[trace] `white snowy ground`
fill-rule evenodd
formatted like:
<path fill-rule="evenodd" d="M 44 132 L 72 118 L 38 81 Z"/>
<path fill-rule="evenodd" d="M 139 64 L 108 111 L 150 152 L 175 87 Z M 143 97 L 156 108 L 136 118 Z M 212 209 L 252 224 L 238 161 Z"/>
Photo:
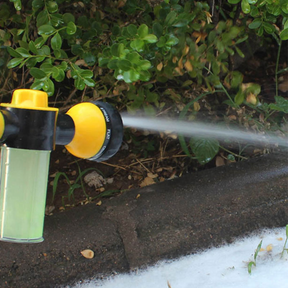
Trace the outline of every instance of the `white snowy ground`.
<path fill-rule="evenodd" d="M 257 287 L 261 288 L 288 287 L 288 256 L 286 251 L 282 260 L 280 258 L 286 237 L 286 233 L 285 227 L 271 230 L 263 230 L 247 238 L 238 240 L 232 244 L 218 248 L 214 248 L 192 255 L 181 258 L 172 262 L 162 262 L 157 265 L 144 270 L 129 274 L 117 275 L 103 281 L 98 281 L 77 285 L 74 287 L 85 288 L 99 287 L 106 288 L 192 288 L 252 288 Z M 247 267 L 249 261 L 253 260 L 254 253 L 258 245 L 262 239 L 262 251 L 259 252 L 257 260 L 257 267 L 253 266 L 251 276 L 248 272 Z"/>

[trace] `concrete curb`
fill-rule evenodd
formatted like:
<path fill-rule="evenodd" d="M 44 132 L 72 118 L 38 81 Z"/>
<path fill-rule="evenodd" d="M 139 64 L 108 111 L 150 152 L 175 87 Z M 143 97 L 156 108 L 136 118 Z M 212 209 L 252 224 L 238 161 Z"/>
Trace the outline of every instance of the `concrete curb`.
<path fill-rule="evenodd" d="M 170 259 L 192 253 L 198 250 L 232 241 L 236 237 L 244 235 L 262 227 L 272 227 L 285 226 L 288 222 L 288 162 L 286 154 L 271 154 L 247 161 L 200 172 L 125 193 L 119 197 L 107 200 L 100 206 L 91 204 L 47 217 L 45 221 L 44 243 L 25 245 L 0 242 L 0 287 L 54 287 L 93 277 L 127 271 L 166 259 Z M 94 259 L 86 259 L 79 252 L 85 249 L 92 249 L 95 253 Z"/>

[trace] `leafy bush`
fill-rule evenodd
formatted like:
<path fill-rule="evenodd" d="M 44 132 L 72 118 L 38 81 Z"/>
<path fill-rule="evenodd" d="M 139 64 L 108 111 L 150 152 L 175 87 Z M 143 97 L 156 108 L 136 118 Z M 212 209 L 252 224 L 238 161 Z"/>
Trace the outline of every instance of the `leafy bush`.
<path fill-rule="evenodd" d="M 225 92 L 228 98 L 226 104 L 237 107 L 244 102 L 255 106 L 258 102 L 257 96 L 260 92 L 260 85 L 243 83 L 243 76 L 239 71 L 229 71 L 229 58 L 235 54 L 245 57 L 238 45 L 248 40 L 249 34 L 256 32 L 257 36 L 272 35 L 281 47 L 281 40 L 288 40 L 288 4 L 286 0 L 228 0 L 228 12 L 224 13 L 221 7 L 217 7 L 224 17 L 217 23 L 213 23 L 209 5 L 204 1 L 194 1 L 164 0 L 153 6 L 145 1 L 136 0 L 120 1 L 116 4 L 106 5 L 96 4 L 92 1 L 86 0 L 76 2 L 71 0 L 36 0 L 30 1 L 10 0 L 11 3 L 0 3 L 0 45 L 6 48 L 11 57 L 7 68 L 14 69 L 25 67 L 32 77 L 31 89 L 43 89 L 50 96 L 55 93 L 55 87 L 62 87 L 57 83 L 67 83 L 79 90 L 93 88 L 95 96 L 112 95 L 132 112 L 140 108 L 151 114 L 165 105 L 159 94 L 167 95 L 174 101 L 179 95 L 176 89 L 163 88 L 168 81 L 185 90 L 190 89 L 192 84 L 205 85 L 207 90 L 212 93 L 216 88 Z M 279 98 L 276 104 L 264 110 L 269 114 L 271 109 L 279 110 Z M 210 149 L 215 153 L 219 149 Z M 16 10 L 10 9 L 12 4 Z M 196 146 L 192 142 L 191 147 Z"/>

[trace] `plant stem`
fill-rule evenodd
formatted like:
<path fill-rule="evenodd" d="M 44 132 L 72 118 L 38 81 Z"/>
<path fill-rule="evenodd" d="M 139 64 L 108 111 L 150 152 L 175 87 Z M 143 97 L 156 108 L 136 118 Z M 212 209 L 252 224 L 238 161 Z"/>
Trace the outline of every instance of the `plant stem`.
<path fill-rule="evenodd" d="M 246 159 L 244 160 L 248 159 L 248 158 L 237 154 L 227 149 L 220 145 L 219 147 L 223 150 L 233 155 L 234 156 L 239 157 L 237 158 Z"/>
<path fill-rule="evenodd" d="M 287 236 L 283 247 L 283 249 L 281 255 L 280 259 L 281 258 L 282 258 L 284 254 L 285 250 L 286 252 L 285 246 L 286 248 L 287 238 L 288 240 Z"/>
<path fill-rule="evenodd" d="M 280 38 L 279 47 L 278 45 L 278 50 L 276 62 L 275 73 L 276 91 L 274 92 L 276 92 L 275 95 L 278 96 L 278 73 L 279 65 L 281 50 L 282 45 L 282 41 Z"/>

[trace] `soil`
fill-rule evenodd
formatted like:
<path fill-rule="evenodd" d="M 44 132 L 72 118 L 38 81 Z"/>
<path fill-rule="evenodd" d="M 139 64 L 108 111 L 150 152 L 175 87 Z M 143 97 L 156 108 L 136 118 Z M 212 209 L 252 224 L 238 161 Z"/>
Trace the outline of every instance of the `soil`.
<path fill-rule="evenodd" d="M 202 171 L 153 185 L 125 192 L 121 196 L 103 200 L 100 206 L 93 203 L 49 216 L 45 218 L 44 242 L 37 244 L 20 244 L 0 242 L 0 287 L 43 288 L 60 287 L 93 277 L 99 278 L 121 272 L 126 272 L 150 265 L 164 259 L 171 259 L 198 251 L 205 248 L 232 242 L 235 238 L 264 227 L 283 227 L 288 223 L 287 160 L 286 154 L 270 154 L 247 161 Z M 94 251 L 94 258 L 88 259 L 80 253 L 87 249 Z"/>

